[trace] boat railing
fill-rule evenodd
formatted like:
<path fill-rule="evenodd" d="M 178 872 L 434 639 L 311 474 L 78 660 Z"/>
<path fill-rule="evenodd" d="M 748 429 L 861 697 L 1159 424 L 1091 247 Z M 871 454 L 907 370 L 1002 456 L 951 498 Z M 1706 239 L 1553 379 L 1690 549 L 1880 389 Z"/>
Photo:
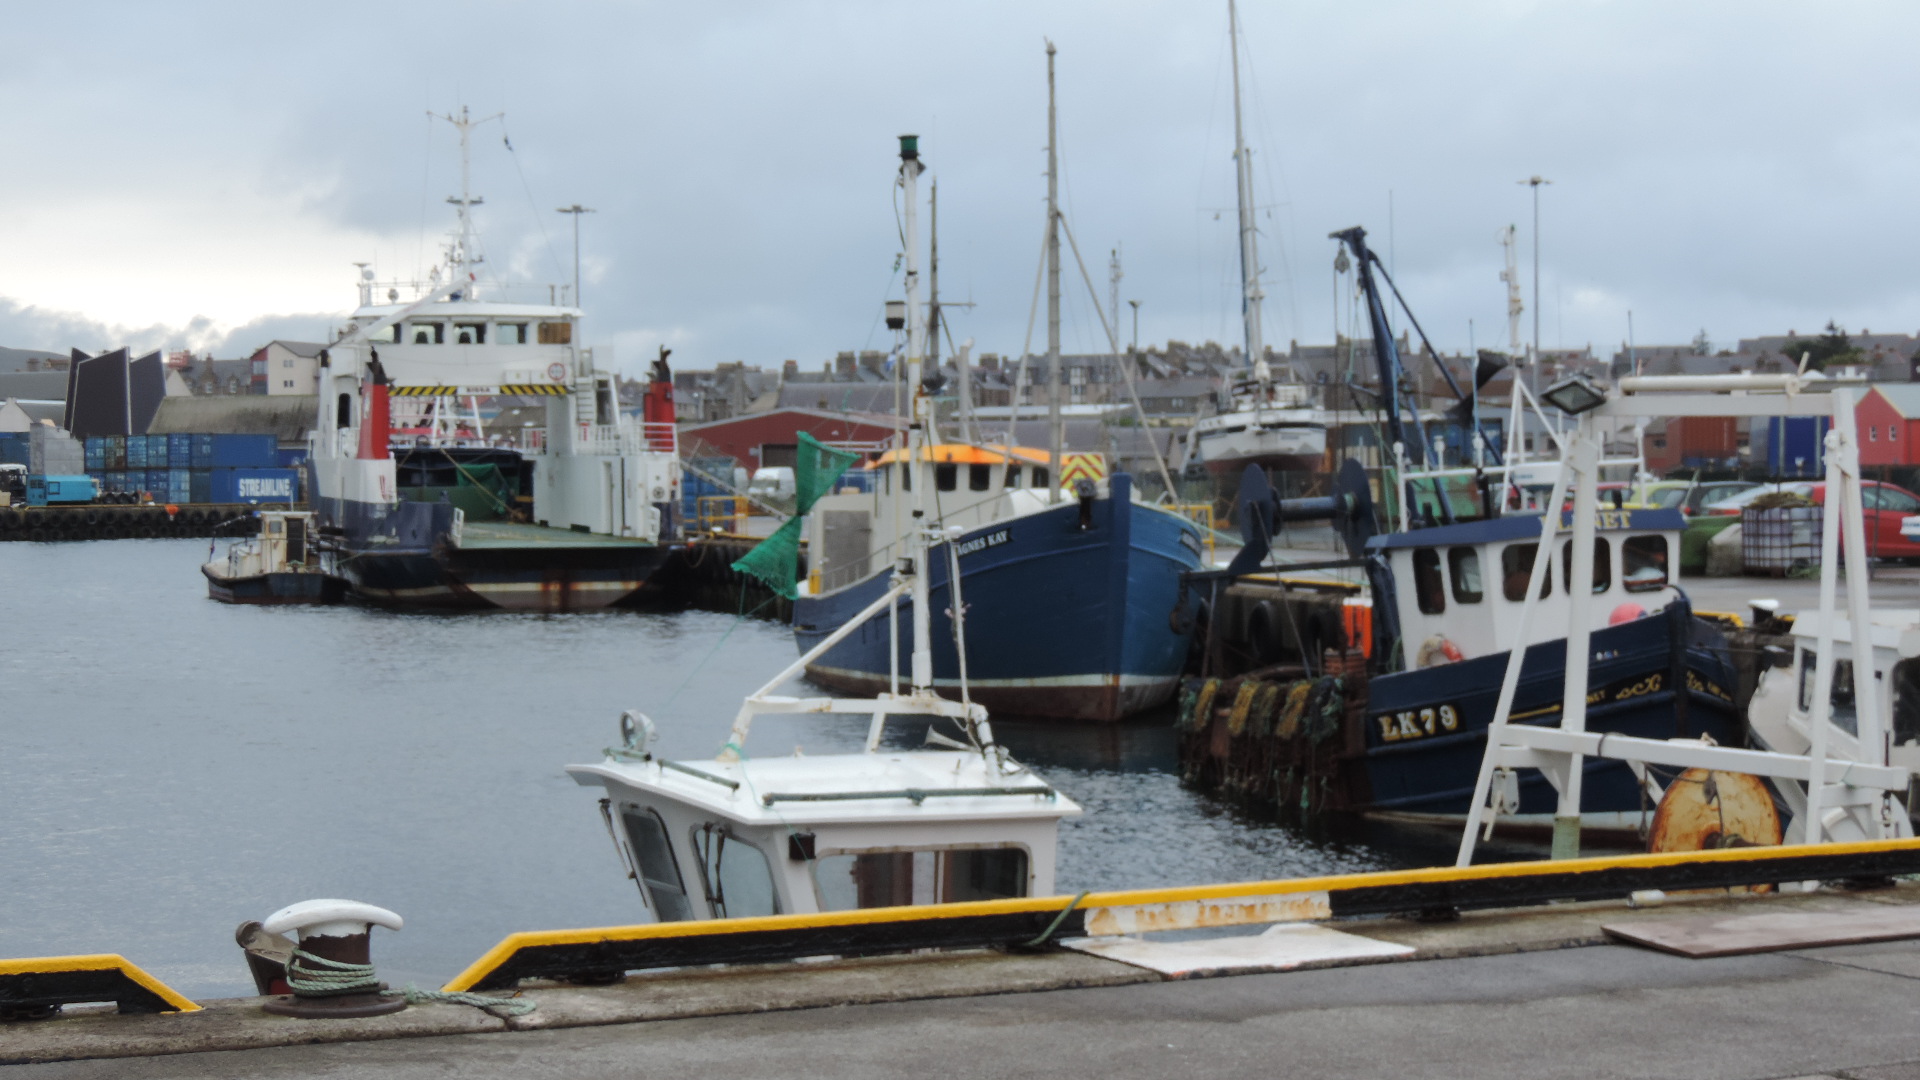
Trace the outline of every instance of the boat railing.
<path fill-rule="evenodd" d="M 699 531 L 708 533 L 718 531 L 739 534 L 745 531 L 746 521 L 753 509 L 750 501 L 745 496 L 729 495 L 709 495 L 699 497 L 696 501 L 695 525 Z"/>
<path fill-rule="evenodd" d="M 1214 506 L 1209 503 L 1171 503 L 1165 508 L 1193 522 L 1203 530 L 1202 535 L 1208 558 L 1210 562 L 1215 555 L 1215 529 Z"/>

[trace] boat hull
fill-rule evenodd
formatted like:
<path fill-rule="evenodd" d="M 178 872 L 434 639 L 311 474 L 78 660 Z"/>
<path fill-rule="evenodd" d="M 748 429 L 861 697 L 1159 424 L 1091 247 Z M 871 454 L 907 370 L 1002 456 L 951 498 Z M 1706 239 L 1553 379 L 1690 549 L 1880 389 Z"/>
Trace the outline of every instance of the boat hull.
<path fill-rule="evenodd" d="M 318 571 L 288 571 L 233 577 L 217 574 L 210 564 L 202 566 L 210 598 L 224 603 L 263 605 L 292 604 L 335 604 L 345 599 L 349 587 L 344 579 Z"/>
<path fill-rule="evenodd" d="M 535 536 L 467 547 L 452 542 L 452 507 L 446 504 L 401 503 L 391 508 L 371 508 L 368 504 L 322 500 L 322 512 L 329 522 L 340 521 L 338 566 L 358 598 L 380 606 L 441 610 L 499 610 L 540 613 L 595 611 L 637 602 L 668 551 L 658 544 L 591 539 L 555 530 L 526 530 Z"/>
<path fill-rule="evenodd" d="M 1463 818 L 1468 810 L 1509 655 L 1502 652 L 1430 668 L 1379 676 L 1369 680 L 1364 767 L 1371 793 L 1364 811 Z M 1732 700 L 1735 676 L 1719 631 L 1692 616 L 1688 603 L 1679 599 L 1665 612 L 1592 632 L 1586 730 L 1657 739 L 1711 737 L 1721 745 L 1745 745 L 1744 723 Z M 1511 713 L 1516 723 L 1557 724 L 1565 678 L 1565 639 L 1529 647 Z M 1638 783 L 1625 762 L 1589 758 L 1584 760 L 1582 814 L 1606 814 L 1647 809 Z M 1521 815 L 1551 815 L 1557 810 L 1558 794 L 1538 770 L 1518 770 Z"/>
<path fill-rule="evenodd" d="M 1084 526 L 1077 501 L 970 531 L 959 538 L 970 697 L 996 713 L 1080 720 L 1111 721 L 1169 700 L 1184 666 L 1191 635 L 1190 601 L 1180 595 L 1180 575 L 1201 565 L 1198 529 L 1180 516 L 1132 503 L 1128 477 L 1112 479 L 1110 496 L 1092 503 Z M 888 648 L 894 635 L 885 612 L 872 618 L 807 668 L 808 679 L 833 690 L 868 695 L 888 690 L 895 665 L 905 680 L 913 645 L 911 600 L 899 602 L 897 653 Z M 794 604 L 794 630 L 801 649 L 811 648 L 883 595 L 892 572 L 885 568 L 850 586 L 819 597 L 801 596 Z M 960 671 L 952 628 L 947 549 L 933 548 L 929 578 L 932 612 L 932 658 L 936 686 L 957 697 Z"/>

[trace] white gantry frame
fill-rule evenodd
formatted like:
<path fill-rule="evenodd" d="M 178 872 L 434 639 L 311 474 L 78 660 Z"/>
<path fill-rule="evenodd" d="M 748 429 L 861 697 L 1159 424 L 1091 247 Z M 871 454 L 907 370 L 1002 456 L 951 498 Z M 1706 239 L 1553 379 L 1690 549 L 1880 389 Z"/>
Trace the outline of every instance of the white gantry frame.
<path fill-rule="evenodd" d="M 1657 795 L 1645 765 L 1710 769 L 1764 776 L 1805 785 L 1804 810 L 1797 817 L 1788 839 L 1809 844 L 1835 838 L 1837 827 L 1870 839 L 1902 833 L 1905 815 L 1889 813 L 1889 799 L 1908 788 L 1908 770 L 1887 763 L 1888 739 L 1870 659 L 1855 659 L 1859 760 L 1830 759 L 1826 750 L 1835 662 L 1833 636 L 1841 545 L 1845 545 L 1847 604 L 1854 642 L 1871 642 L 1856 418 L 1857 390 L 1828 382 L 1818 374 L 1623 377 L 1604 403 L 1577 417 L 1541 530 L 1542 537 L 1497 703 L 1456 863 L 1470 866 L 1483 826 L 1489 836 L 1501 807 L 1488 805 L 1497 771 L 1538 768 L 1559 792 L 1553 839 L 1553 858 L 1578 856 L 1583 761 L 1588 757 L 1625 761 Z M 1596 519 L 1600 421 L 1673 416 L 1764 417 L 1831 417 L 1832 426 L 1826 437 L 1826 488 L 1823 520 L 1818 648 L 1807 754 L 1797 755 L 1724 747 L 1697 740 L 1659 740 L 1585 731 L 1593 612 L 1588 588 L 1571 588 L 1572 619 L 1566 642 L 1565 682 L 1559 726 L 1509 723 L 1530 624 L 1556 537 L 1564 531 L 1559 508 L 1575 483 L 1571 520 L 1572 564 L 1567 575 L 1574 584 L 1591 581 Z"/>

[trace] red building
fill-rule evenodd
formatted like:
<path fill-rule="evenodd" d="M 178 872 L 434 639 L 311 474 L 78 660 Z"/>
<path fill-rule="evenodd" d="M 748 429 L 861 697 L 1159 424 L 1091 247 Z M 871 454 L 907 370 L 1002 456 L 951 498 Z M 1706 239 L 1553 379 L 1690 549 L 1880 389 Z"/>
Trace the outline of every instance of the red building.
<path fill-rule="evenodd" d="M 1743 441 L 1737 417 L 1670 417 L 1649 427 L 1644 448 L 1648 469 L 1655 475 L 1664 475 L 1672 469 L 1695 467 L 1725 467 L 1738 458 Z"/>
<path fill-rule="evenodd" d="M 858 447 L 880 447 L 905 427 L 899 418 L 882 414 L 835 412 L 808 408 L 790 407 L 680 427 L 679 438 L 682 454 L 690 458 L 713 457 L 731 458 L 736 466 L 750 471 L 765 466 L 794 465 L 799 432 L 805 432 L 825 444 L 851 444 Z"/>
<path fill-rule="evenodd" d="M 1920 449 L 1916 449 L 1916 442 L 1920 440 L 1920 384 L 1874 384 L 1856 407 L 1856 420 L 1859 431 L 1861 464 L 1877 466 L 1920 465 Z"/>

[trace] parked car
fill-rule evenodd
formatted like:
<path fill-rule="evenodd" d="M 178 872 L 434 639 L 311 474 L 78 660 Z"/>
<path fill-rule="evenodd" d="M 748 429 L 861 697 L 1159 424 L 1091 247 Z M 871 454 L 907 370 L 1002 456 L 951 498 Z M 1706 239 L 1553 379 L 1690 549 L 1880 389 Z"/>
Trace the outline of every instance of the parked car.
<path fill-rule="evenodd" d="M 1653 507 L 1679 509 L 1690 517 L 1699 512 L 1707 504 L 1735 496 L 1763 485 L 1752 481 L 1695 481 L 1680 480 L 1655 482 L 1646 487 L 1642 500 Z"/>

